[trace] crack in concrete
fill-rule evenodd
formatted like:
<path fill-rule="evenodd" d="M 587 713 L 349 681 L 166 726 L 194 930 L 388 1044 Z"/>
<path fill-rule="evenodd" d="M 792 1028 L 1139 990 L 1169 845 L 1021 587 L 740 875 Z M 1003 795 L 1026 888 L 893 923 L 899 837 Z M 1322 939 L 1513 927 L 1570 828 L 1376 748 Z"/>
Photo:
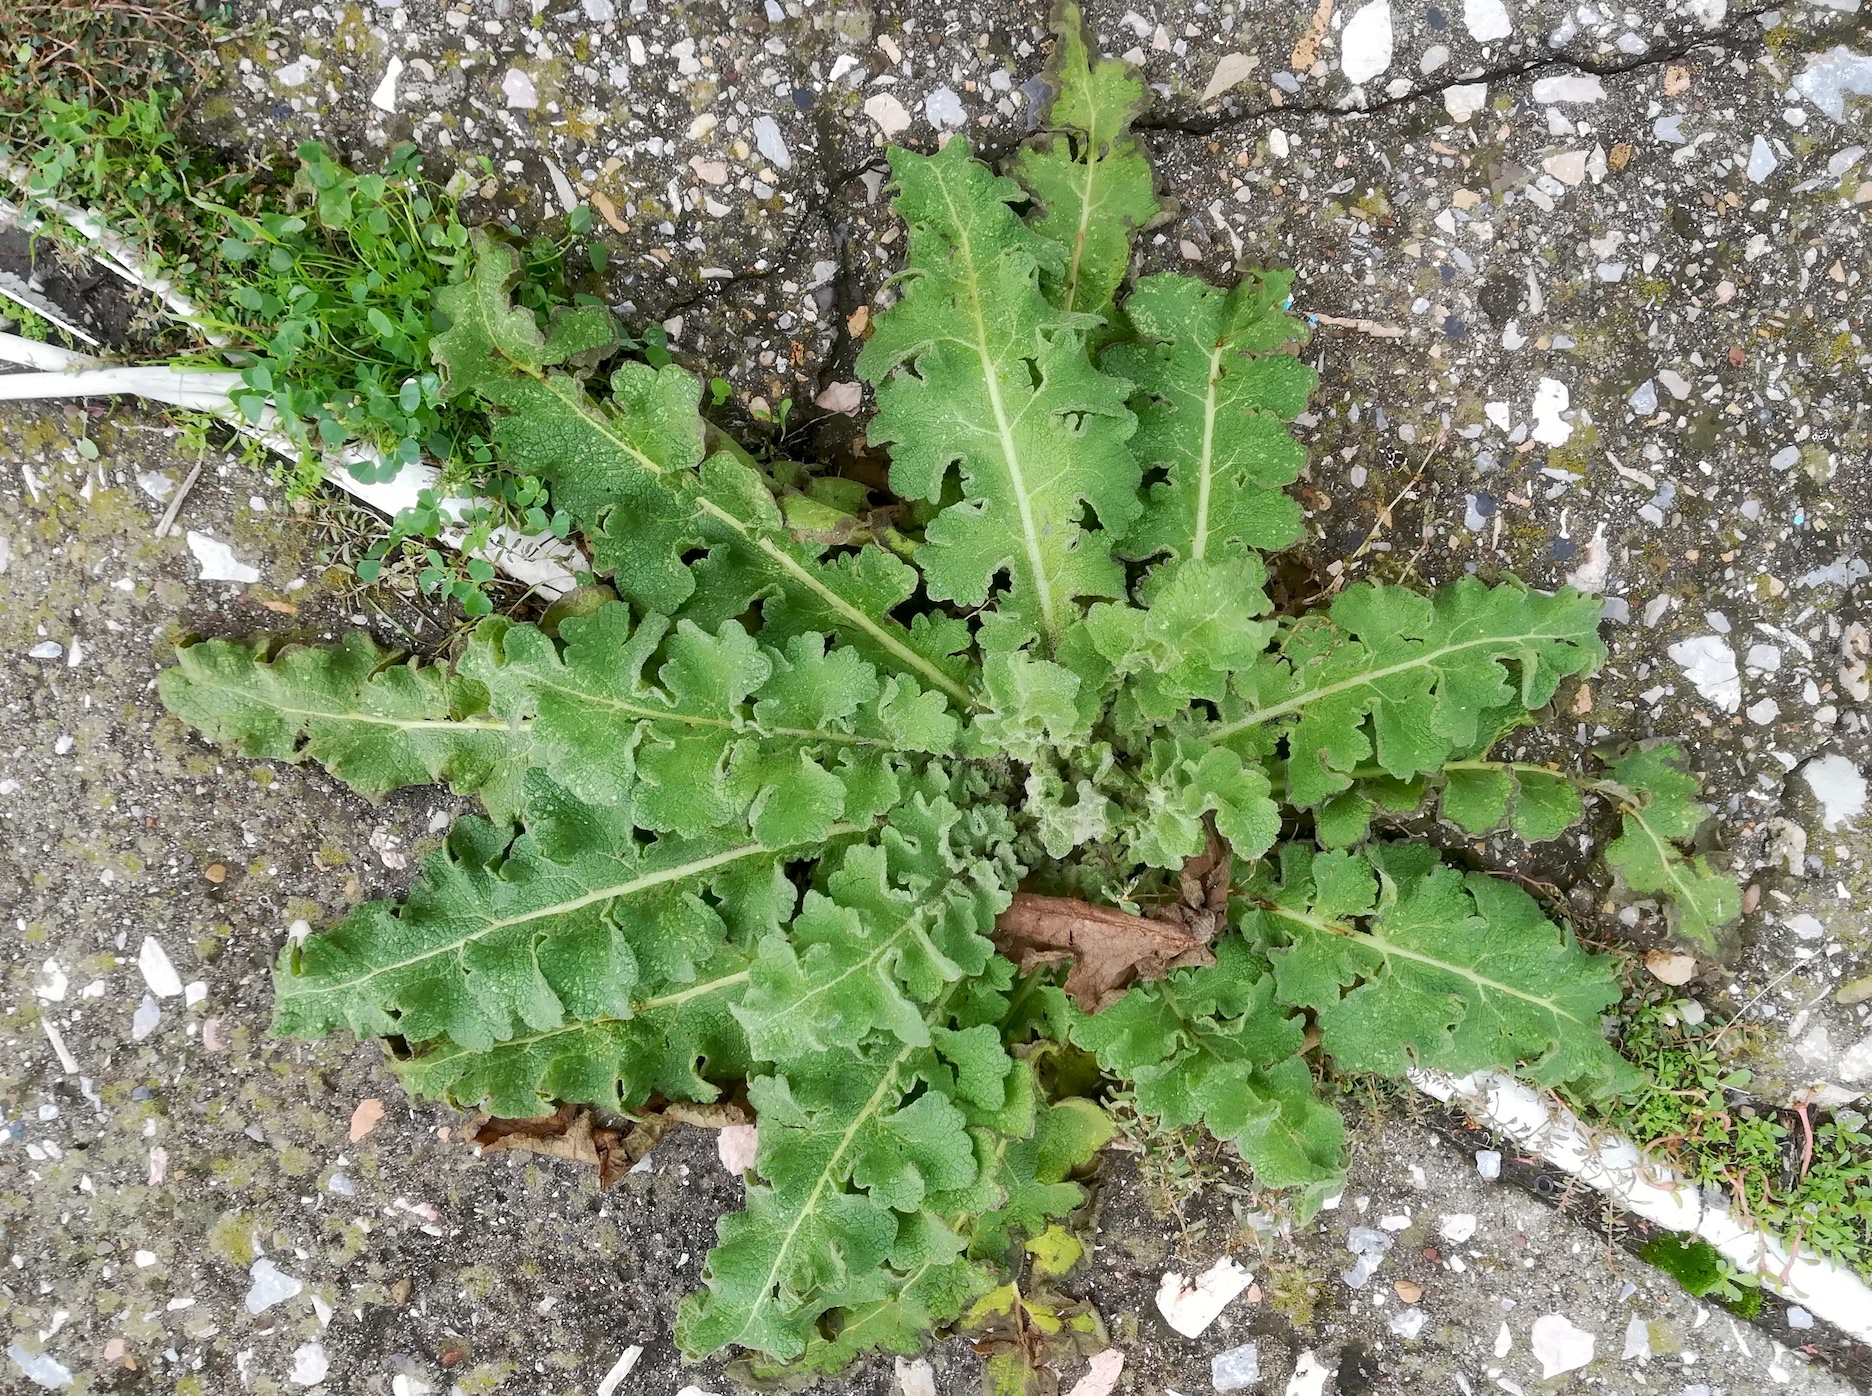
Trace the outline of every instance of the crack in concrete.
<path fill-rule="evenodd" d="M 1148 115 L 1134 124 L 1136 130 L 1147 133 L 1205 137 L 1230 128 L 1284 115 L 1326 115 L 1340 117 L 1371 117 L 1392 109 L 1441 96 L 1454 87 L 1512 81 L 1544 68 L 1571 70 L 1602 77 L 1622 76 L 1681 59 L 1702 48 L 1717 48 L 1729 52 L 1762 47 L 1762 38 L 1739 33 L 1745 24 L 1778 7 L 1766 5 L 1735 12 L 1721 29 L 1686 37 L 1668 46 L 1618 60 L 1551 54 L 1534 55 L 1493 69 L 1466 71 L 1439 82 L 1361 106 L 1336 105 L 1318 101 L 1262 105 L 1230 116 L 1194 119 L 1154 118 Z"/>

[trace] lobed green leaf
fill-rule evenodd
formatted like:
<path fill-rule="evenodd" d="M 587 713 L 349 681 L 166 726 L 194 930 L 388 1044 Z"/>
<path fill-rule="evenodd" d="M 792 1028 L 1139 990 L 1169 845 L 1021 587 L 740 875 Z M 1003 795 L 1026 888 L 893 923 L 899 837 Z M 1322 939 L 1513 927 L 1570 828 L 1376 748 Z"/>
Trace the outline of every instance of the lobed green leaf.
<path fill-rule="evenodd" d="M 1261 887 L 1249 935 L 1269 945 L 1280 1001 L 1314 1011 L 1324 1047 L 1344 1069 L 1397 1075 L 1416 1065 L 1460 1073 L 1508 1065 L 1535 1082 L 1598 1094 L 1629 1087 L 1637 1075 L 1606 1041 L 1600 1017 L 1620 1000 L 1620 986 L 1612 960 L 1587 953 L 1543 916 L 1536 901 L 1514 884 L 1449 868 L 1424 844 L 1394 844 L 1315 856 L 1302 844 L 1283 848 L 1282 882 Z"/>
<path fill-rule="evenodd" d="M 858 360 L 858 372 L 875 386 L 879 408 L 867 436 L 892 448 L 891 487 L 904 499 L 941 501 L 952 470 L 959 471 L 962 499 L 942 509 L 928 526 L 916 559 L 932 599 L 983 606 L 1006 576 L 998 611 L 1054 644 L 1075 614 L 1077 598 L 1119 596 L 1124 576 L 1109 547 L 1138 514 L 1138 468 L 1125 445 L 1136 424 L 1125 403 L 1130 385 L 1093 368 L 1083 340 L 1091 319 L 1050 305 L 1039 287 L 1042 266 L 1061 273 L 1067 264 L 1061 246 L 1022 223 L 1010 206 L 1023 191 L 973 158 L 968 142 L 958 135 L 933 157 L 892 149 L 897 211 L 911 231 L 900 301 L 883 314 Z M 1098 527 L 1083 526 L 1087 506 L 1097 515 Z"/>

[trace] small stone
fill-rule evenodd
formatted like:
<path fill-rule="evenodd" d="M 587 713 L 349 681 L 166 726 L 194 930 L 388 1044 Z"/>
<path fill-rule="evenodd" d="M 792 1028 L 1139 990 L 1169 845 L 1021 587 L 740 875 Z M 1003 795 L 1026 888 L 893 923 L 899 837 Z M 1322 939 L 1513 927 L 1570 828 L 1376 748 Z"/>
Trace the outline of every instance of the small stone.
<path fill-rule="evenodd" d="M 1201 99 L 1202 103 L 1207 104 L 1247 79 L 1258 65 L 1258 56 L 1231 51 L 1219 59 Z"/>
<path fill-rule="evenodd" d="M 1238 1391 L 1255 1385 L 1259 1380 L 1258 1345 L 1253 1341 L 1218 1354 L 1211 1359 L 1211 1373 L 1214 1390 L 1219 1393 Z"/>
<path fill-rule="evenodd" d="M 1302 1351 L 1295 1368 L 1282 1396 L 1321 1396 L 1333 1371 L 1322 1365 L 1312 1350 Z"/>
<path fill-rule="evenodd" d="M 160 1020 L 161 1010 L 155 996 L 145 995 L 133 1016 L 131 1035 L 133 1041 L 141 1041 L 147 1038 L 156 1028 Z"/>
<path fill-rule="evenodd" d="M 1622 1360 L 1648 1361 L 1652 1354 L 1648 1323 L 1635 1315 L 1629 1319 L 1624 1337 Z"/>
<path fill-rule="evenodd" d="M 197 531 L 191 530 L 186 533 L 187 545 L 200 566 L 199 579 L 205 581 L 223 581 L 247 584 L 260 581 L 260 574 L 257 569 L 236 559 L 228 545 Z"/>
<path fill-rule="evenodd" d="M 888 138 L 896 136 L 909 127 L 912 117 L 896 97 L 888 93 L 877 93 L 865 102 L 863 109 L 865 113 L 879 128 L 881 134 Z"/>
<path fill-rule="evenodd" d="M 777 169 L 784 171 L 792 169 L 792 159 L 789 148 L 777 123 L 771 116 L 763 115 L 755 119 L 752 127 L 757 146 L 763 158 Z"/>
<path fill-rule="evenodd" d="M 321 64 L 318 59 L 307 56 L 302 56 L 294 62 L 276 69 L 272 75 L 276 85 L 291 89 L 304 85 Z"/>
<path fill-rule="evenodd" d="M 69 1368 L 47 1353 L 31 1353 L 19 1341 L 8 1344 L 7 1357 L 29 1381 L 45 1389 L 53 1390 L 73 1386 L 73 1377 Z"/>
<path fill-rule="evenodd" d="M 1464 23 L 1472 38 L 1481 44 L 1510 37 L 1513 32 L 1513 24 L 1502 0 L 1464 0 Z"/>
<path fill-rule="evenodd" d="M 1573 426 L 1562 418 L 1561 414 L 1569 408 L 1570 396 L 1567 387 L 1556 379 L 1542 377 L 1538 382 L 1531 409 L 1535 422 L 1531 435 L 1532 440 L 1548 446 L 1564 445 L 1572 436 Z"/>
<path fill-rule="evenodd" d="M 228 870 L 225 865 L 217 862 L 209 865 L 205 868 L 203 874 L 206 880 L 213 884 L 219 885 L 225 882 Z"/>
<path fill-rule="evenodd" d="M 247 1313 L 256 1315 L 279 1303 L 297 1296 L 304 1288 L 302 1281 L 279 1270 L 270 1258 L 262 1257 L 254 1261 L 250 1269 L 251 1284 L 244 1301 Z"/>
<path fill-rule="evenodd" d="M 403 58 L 393 55 L 389 60 L 382 78 L 370 97 L 371 105 L 382 111 L 392 113 L 396 112 L 396 85 L 404 66 Z"/>
<path fill-rule="evenodd" d="M 1087 1370 L 1073 1386 L 1067 1396 L 1111 1396 L 1124 1367 L 1124 1352 L 1115 1348 L 1108 1348 L 1091 1357 Z"/>
<path fill-rule="evenodd" d="M 160 998 L 179 996 L 185 991 L 182 981 L 162 945 L 152 937 L 145 936 L 138 957 L 138 965 L 152 994 Z"/>
<path fill-rule="evenodd" d="M 1499 1150 L 1479 1150 L 1474 1155 L 1478 1175 L 1485 1180 L 1493 1181 L 1500 1179 L 1503 1156 Z"/>
<path fill-rule="evenodd" d="M 1723 713 L 1735 714 L 1742 708 L 1742 687 L 1735 654 L 1729 643 L 1718 635 L 1707 635 L 1676 643 L 1668 647 L 1667 652 L 1670 658 L 1683 669 L 1686 677 L 1703 698 Z"/>
<path fill-rule="evenodd" d="M 1795 1329 L 1812 1329 L 1815 1325 L 1814 1315 L 1800 1306 L 1790 1306 L 1786 1311 L 1785 1317 L 1789 1327 Z"/>
<path fill-rule="evenodd" d="M 1163 1275 L 1155 1300 L 1157 1308 L 1171 1328 L 1186 1337 L 1199 1337 L 1228 1304 L 1249 1286 L 1253 1274 L 1226 1255 L 1201 1275 L 1193 1279 L 1180 1272 L 1168 1272 Z"/>
<path fill-rule="evenodd" d="M 1571 104 L 1589 104 L 1605 99 L 1606 94 L 1602 81 L 1598 76 L 1587 74 L 1569 74 L 1538 79 L 1532 86 L 1531 94 L 1533 102 L 1544 105 L 1560 103 Z"/>
<path fill-rule="evenodd" d="M 1628 399 L 1628 405 L 1633 412 L 1640 416 L 1647 416 L 1656 410 L 1658 400 L 1656 386 L 1653 380 L 1647 379 L 1632 392 Z"/>
<path fill-rule="evenodd" d="M 321 1344 L 312 1341 L 297 1348 L 293 1354 L 293 1363 L 288 1379 L 296 1385 L 313 1386 L 323 1381 L 329 1370 L 329 1360 Z"/>
<path fill-rule="evenodd" d="M 1427 1316 L 1421 1308 L 1409 1307 L 1391 1316 L 1387 1326 L 1392 1334 L 1406 1340 L 1414 1339 L 1419 1336 L 1427 1321 Z"/>
<path fill-rule="evenodd" d="M 1360 86 L 1378 76 L 1390 67 L 1393 57 L 1394 36 L 1390 0 L 1371 0 L 1348 19 L 1341 36 L 1341 67 L 1347 81 Z"/>
<path fill-rule="evenodd" d="M 1473 115 L 1486 109 L 1488 98 L 1488 84 L 1484 83 L 1456 84 L 1444 90 L 1444 102 L 1446 110 L 1451 119 L 1459 123 L 1466 123 Z"/>
<path fill-rule="evenodd" d="M 1457 1213 L 1443 1215 L 1439 1220 L 1438 1234 L 1453 1244 L 1461 1244 L 1471 1239 L 1477 1230 L 1478 1220 L 1475 1214 Z"/>
<path fill-rule="evenodd" d="M 1836 123 L 1844 123 L 1847 115 L 1845 99 L 1847 95 L 1872 96 L 1872 56 L 1860 53 L 1841 44 L 1821 54 L 1808 57 L 1804 71 L 1794 79 L 1794 86 L 1803 96 Z"/>
<path fill-rule="evenodd" d="M 815 405 L 827 411 L 850 416 L 856 414 L 862 405 L 863 397 L 862 384 L 856 381 L 839 381 L 828 385 L 815 399 Z"/>
<path fill-rule="evenodd" d="M 1669 952 L 1653 949 L 1646 953 L 1644 962 L 1647 971 L 1660 982 L 1675 987 L 1682 986 L 1695 977 L 1697 965 L 1694 957 L 1686 954 Z"/>
<path fill-rule="evenodd" d="M 758 1153 L 757 1128 L 751 1125 L 728 1125 L 717 1132 L 717 1147 L 718 1157 L 724 1169 L 731 1175 L 738 1178 L 754 1166 Z"/>
<path fill-rule="evenodd" d="M 348 1131 L 348 1142 L 356 1143 L 368 1135 L 384 1117 L 385 1110 L 381 1099 L 373 1097 L 361 1100 L 353 1112 Z"/>
<path fill-rule="evenodd" d="M 928 1359 L 920 1358 L 910 1361 L 900 1356 L 895 1359 L 896 1386 L 901 1396 L 936 1396 L 934 1370 Z"/>
<path fill-rule="evenodd" d="M 1413 1281 L 1401 1279 L 1394 1282 L 1393 1289 L 1399 1299 L 1408 1304 L 1415 1304 L 1421 1299 L 1424 1292 L 1422 1286 Z"/>
<path fill-rule="evenodd" d="M 1577 1327 L 1563 1315 L 1549 1313 L 1535 1320 L 1530 1337 L 1531 1345 L 1535 1355 L 1542 1365 L 1542 1380 L 1548 1380 L 1563 1373 L 1584 1367 L 1593 1360 L 1596 1343 L 1594 1334 Z"/>
<path fill-rule="evenodd" d="M 505 72 L 501 84 L 507 107 L 511 109 L 536 109 L 539 105 L 537 93 L 533 81 L 527 73 L 518 68 L 510 67 Z"/>
<path fill-rule="evenodd" d="M 1746 171 L 1748 179 L 1754 183 L 1761 183 L 1778 167 L 1779 162 L 1764 135 L 1757 134 L 1754 138 Z"/>
<path fill-rule="evenodd" d="M 939 87 L 929 94 L 924 103 L 925 113 L 931 124 L 939 130 L 959 128 L 967 122 L 967 114 L 958 95 L 950 87 Z"/>
<path fill-rule="evenodd" d="M 1588 152 L 1580 149 L 1560 153 L 1546 158 L 1543 162 L 1543 167 L 1547 173 L 1564 185 L 1577 186 L 1585 180 Z"/>
<path fill-rule="evenodd" d="M 1865 812 L 1868 801 L 1868 783 L 1861 769 L 1848 758 L 1836 753 L 1826 753 L 1806 763 L 1800 773 L 1821 808 L 1823 828 L 1835 831 L 1853 824 Z"/>

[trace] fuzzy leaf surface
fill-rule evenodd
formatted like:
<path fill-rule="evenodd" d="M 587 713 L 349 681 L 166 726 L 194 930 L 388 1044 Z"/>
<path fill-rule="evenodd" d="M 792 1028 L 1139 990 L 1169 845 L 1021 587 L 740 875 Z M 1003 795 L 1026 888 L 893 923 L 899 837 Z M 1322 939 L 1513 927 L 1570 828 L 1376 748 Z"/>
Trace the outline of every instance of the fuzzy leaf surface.
<path fill-rule="evenodd" d="M 1020 150 L 1011 171 L 1038 206 L 1029 223 L 1039 233 L 1067 250 L 1063 266 L 1042 268 L 1042 286 L 1053 303 L 1063 309 L 1112 319 L 1114 295 L 1129 270 L 1132 235 L 1160 212 L 1150 166 L 1129 130 L 1145 105 L 1143 82 L 1125 63 L 1093 55 L 1078 6 L 1063 8 L 1054 65 L 1057 92 L 1045 120 L 1051 135 Z"/>
<path fill-rule="evenodd" d="M 904 757 L 953 750 L 960 728 L 939 695 L 926 695 L 907 677 L 879 677 L 874 667 L 849 646 L 828 648 L 822 634 L 795 634 L 780 649 L 758 643 L 735 621 L 723 621 L 715 633 L 653 614 L 637 624 L 626 605 L 612 602 L 590 616 L 563 621 L 560 644 L 537 629 L 494 619 L 479 627 L 459 667 L 488 693 L 491 709 L 514 728 L 530 732 L 535 760 L 576 795 L 596 803 L 623 804 L 641 829 L 687 835 L 743 827 L 774 847 L 812 841 L 834 822 L 865 822 L 895 802 Z"/>
<path fill-rule="evenodd" d="M 831 631 L 846 636 L 889 672 L 911 673 L 967 710 L 972 703 L 965 660 L 966 630 L 931 619 L 909 628 L 889 615 L 917 589 L 915 570 L 876 546 L 850 553 L 789 530 L 768 486 L 744 459 L 725 452 L 706 457 L 698 379 L 676 365 L 621 364 L 608 379 L 608 395 L 594 396 L 583 379 L 550 366 L 593 353 L 597 332 L 586 319 L 540 334 L 529 310 L 511 303 L 517 265 L 512 250 L 482 237 L 472 278 L 444 294 L 451 328 L 433 341 L 450 393 L 473 392 L 498 409 L 495 431 L 503 465 L 545 478 L 591 540 L 598 570 L 614 575 L 621 592 L 650 611 L 686 615 L 711 630 L 759 601 L 777 599 L 784 632 Z M 683 559 L 693 549 L 707 554 L 693 569 Z"/>
<path fill-rule="evenodd" d="M 1510 1067 L 1538 1083 L 1598 1094 L 1634 1085 L 1637 1073 L 1607 1044 L 1599 1021 L 1621 996 L 1613 961 L 1588 954 L 1544 917 L 1536 901 L 1512 883 L 1446 867 L 1425 845 L 1395 844 L 1317 855 L 1296 844 L 1284 849 L 1281 884 L 1263 888 L 1250 933 L 1279 948 L 1271 952 L 1280 1001 L 1314 1011 L 1326 1049 L 1345 1070 L 1397 1073 L 1419 1065 L 1461 1074 L 1489 1067 Z"/>
<path fill-rule="evenodd" d="M 1547 596 L 1512 581 L 1492 588 L 1466 577 L 1428 597 L 1396 587 L 1358 582 L 1339 594 L 1326 614 L 1297 621 L 1277 648 L 1235 677 L 1235 696 L 1206 738 L 1238 744 L 1258 755 L 1272 755 L 1276 739 L 1286 739 L 1286 799 L 1298 807 L 1314 806 L 1349 786 L 1359 763 L 1373 757 L 1384 773 L 1399 781 L 1439 770 L 1454 752 L 1472 749 L 1500 709 L 1515 705 L 1527 711 L 1547 704 L 1563 676 L 1591 672 L 1604 657 L 1597 632 L 1601 603 L 1567 588 Z"/>
<path fill-rule="evenodd" d="M 1001 1117 L 1022 1135 L 1033 1130 L 1031 1094 L 1019 1110 L 1012 1084 L 1027 1078 L 1007 1052 L 994 1025 L 1003 1011 L 1012 966 L 992 959 L 981 977 L 946 985 L 923 1012 L 925 1046 L 887 1035 L 874 1038 L 865 1050 L 813 1054 L 793 1059 L 749 1083 L 759 1129 L 758 1181 L 749 1187 L 745 1212 L 722 1218 L 704 1273 L 705 1290 L 685 1300 L 676 1323 L 678 1345 L 698 1356 L 733 1342 L 787 1362 L 805 1355 L 828 1309 L 861 1309 L 900 1294 L 906 1277 L 925 1264 L 949 1265 L 961 1257 L 967 1241 L 947 1219 L 995 1205 L 984 1120 Z"/>
<path fill-rule="evenodd" d="M 1693 839 L 1708 817 L 1708 808 L 1693 799 L 1699 788 L 1696 778 L 1683 769 L 1682 750 L 1667 743 L 1635 749 L 1609 766 L 1607 774 L 1623 809 L 1622 834 L 1605 850 L 1605 858 L 1633 892 L 1666 896 L 1671 930 L 1712 959 L 1725 960 L 1733 949 L 1732 938 L 1722 933 L 1741 913 L 1740 890 L 1734 878 L 1715 869 L 1703 853 L 1685 855 L 1676 845 Z"/>
<path fill-rule="evenodd" d="M 779 1061 L 837 1048 L 855 1049 L 877 1030 L 919 1047 L 930 1042 L 924 1009 L 949 983 L 982 974 L 993 954 L 994 917 L 1007 906 L 1020 871 L 1012 859 L 1013 826 L 1001 810 L 983 806 L 964 812 L 945 797 L 917 791 L 896 809 L 874 843 L 848 845 L 824 878 L 824 890 L 810 890 L 788 931 L 764 937 L 750 972 L 751 986 L 736 1010 L 758 1057 Z"/>
<path fill-rule="evenodd" d="M 1316 1097 L 1310 1072 L 1299 1054 L 1304 1033 L 1300 1018 L 1275 1001 L 1275 983 L 1266 962 L 1238 935 L 1218 942 L 1215 966 L 1175 971 L 1163 980 L 1134 986 L 1118 1003 L 1095 1015 L 1084 1014 L 1062 997 L 1057 1011 L 1065 1013 L 1072 1041 L 1097 1055 L 1101 1067 L 1133 1083 L 1138 1107 L 1172 1127 L 1203 1123 L 1216 1138 L 1233 1141 L 1267 1187 L 1301 1187 L 1312 1204 L 1335 1191 L 1344 1172 L 1343 1125 L 1338 1112 Z"/>
<path fill-rule="evenodd" d="M 167 708 L 214 740 L 253 758 L 299 763 L 310 757 L 362 795 L 375 799 L 399 787 L 445 781 L 455 793 L 479 795 L 491 818 L 504 825 L 514 817 L 521 799 L 524 773 L 536 761 L 529 733 L 515 730 L 489 710 L 487 690 L 440 665 L 397 661 L 365 635 L 353 630 L 330 648 L 290 647 L 271 654 L 266 645 L 211 640 L 177 649 L 175 665 L 159 674 L 158 690 Z"/>
<path fill-rule="evenodd" d="M 551 1114 L 559 1102 L 585 1103 L 618 1113 L 640 1108 L 653 1091 L 670 1100 L 713 1101 L 723 1085 L 744 1077 L 752 1066 L 745 1037 L 732 1011 L 748 983 L 746 951 L 726 948 L 688 980 L 640 981 L 616 1017 L 599 1016 L 508 1039 L 475 1051 L 445 1039 L 391 1065 L 411 1095 L 444 1100 L 508 1119 Z"/>
<path fill-rule="evenodd" d="M 1238 555 L 1248 549 L 1279 550 L 1300 537 L 1300 507 L 1281 491 L 1296 478 L 1306 455 L 1290 434 L 1287 424 L 1303 410 L 1318 376 L 1287 349 L 1303 340 L 1304 328 L 1283 312 L 1293 276 L 1267 272 L 1228 291 L 1179 274 L 1158 274 L 1141 280 L 1124 307 L 1138 339 L 1108 348 L 1100 365 L 1135 384 L 1138 429 L 1131 446 L 1142 468 L 1162 471 L 1165 478 L 1149 487 L 1144 511 L 1118 547 L 1123 556 L 1144 559 L 1161 554 L 1190 559 Z"/>
<path fill-rule="evenodd" d="M 458 819 L 445 849 L 425 860 L 424 875 L 403 904 L 369 902 L 330 929 L 283 949 L 275 974 L 276 1032 L 315 1037 L 343 1025 L 359 1036 L 398 1036 L 417 1044 L 443 1039 L 477 1052 L 523 1035 L 617 1014 L 648 986 L 694 981 L 716 957 L 733 917 L 752 929 L 776 925 L 793 911 L 793 891 L 780 872 L 785 856 L 750 840 L 664 837 L 646 843 L 619 813 L 570 801 L 537 774 L 530 788 L 529 829 L 509 843 L 506 833 L 476 819 Z M 546 812 L 555 800 L 565 809 L 561 819 Z"/>
<path fill-rule="evenodd" d="M 1136 424 L 1125 403 L 1130 385 L 1092 367 L 1083 338 L 1091 319 L 1053 307 L 1039 289 L 1041 268 L 1064 269 L 1064 250 L 1020 221 L 1010 206 L 1023 191 L 973 158 L 967 140 L 958 136 L 932 157 L 893 148 L 889 155 L 897 184 L 896 209 L 910 229 L 907 275 L 899 302 L 882 315 L 858 362 L 859 373 L 876 387 L 879 409 L 868 434 L 871 442 L 892 447 L 891 486 L 903 498 L 939 501 L 952 470 L 959 470 L 962 497 L 931 521 L 917 556 L 930 597 L 975 607 L 986 603 L 1002 575 L 1009 579 L 1000 611 L 1053 643 L 1076 613 L 1076 598 L 1118 596 L 1124 579 L 1109 546 L 1138 513 L 1138 468 L 1125 444 Z M 1088 504 L 1101 525 L 1089 530 L 1081 522 Z"/>
<path fill-rule="evenodd" d="M 478 229 L 473 242 L 474 266 L 467 280 L 437 292 L 436 307 L 450 327 L 432 339 L 432 353 L 450 397 L 471 391 L 499 409 L 493 436 L 505 459 L 548 480 L 557 501 L 580 518 L 595 520 L 612 502 L 665 489 L 670 478 L 697 465 L 703 457 L 697 382 L 682 369 L 629 362 L 617 370 L 610 383 L 619 411 L 602 412 L 593 406 L 582 378 L 563 370 L 567 363 L 594 362 L 615 347 L 616 337 L 608 312 L 599 307 L 560 310 L 542 333 L 531 310 L 513 303 L 512 292 L 520 273 L 518 253 Z"/>

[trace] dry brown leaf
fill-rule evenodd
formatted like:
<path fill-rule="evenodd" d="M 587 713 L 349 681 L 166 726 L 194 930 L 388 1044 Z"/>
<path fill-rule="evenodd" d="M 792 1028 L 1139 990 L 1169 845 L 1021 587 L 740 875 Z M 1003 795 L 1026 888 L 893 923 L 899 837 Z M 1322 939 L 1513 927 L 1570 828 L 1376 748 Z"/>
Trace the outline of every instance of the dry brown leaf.
<path fill-rule="evenodd" d="M 626 1131 L 600 1126 L 589 1108 L 563 1104 L 554 1115 L 527 1119 L 483 1118 L 474 1125 L 470 1138 L 486 1153 L 508 1150 L 531 1152 L 592 1166 L 597 1170 L 600 1189 L 608 1188 L 644 1157 L 673 1123 L 686 1123 L 710 1129 L 751 1123 L 747 1109 L 732 1102 L 705 1104 L 670 1102 L 646 1113 Z"/>
<path fill-rule="evenodd" d="M 1063 988 L 1084 1011 L 1095 1014 L 1115 1002 L 1134 981 L 1162 979 L 1171 969 L 1215 964 L 1209 945 L 1226 927 L 1232 860 L 1230 847 L 1207 818 L 1205 851 L 1187 862 L 1179 875 L 1179 900 L 1144 917 L 1074 899 L 1017 893 L 1008 909 L 997 918 L 994 940 L 1000 953 L 1016 961 L 1022 974 L 1049 964 L 1072 962 Z"/>
<path fill-rule="evenodd" d="M 1179 875 L 1180 902 L 1152 913 L 1152 918 L 1183 928 L 1205 943 L 1211 942 L 1226 928 L 1229 892 L 1232 879 L 1232 853 L 1228 844 L 1215 829 L 1212 818 L 1205 817 L 1205 850 L 1187 862 Z"/>
<path fill-rule="evenodd" d="M 1095 1014 L 1116 1001 L 1133 981 L 1159 979 L 1174 968 L 1215 964 L 1206 940 L 1179 926 L 1072 899 L 1019 893 L 997 919 L 994 938 L 998 951 L 1015 961 L 1022 973 L 1070 960 L 1072 966 L 1063 987 L 1083 1011 Z"/>

